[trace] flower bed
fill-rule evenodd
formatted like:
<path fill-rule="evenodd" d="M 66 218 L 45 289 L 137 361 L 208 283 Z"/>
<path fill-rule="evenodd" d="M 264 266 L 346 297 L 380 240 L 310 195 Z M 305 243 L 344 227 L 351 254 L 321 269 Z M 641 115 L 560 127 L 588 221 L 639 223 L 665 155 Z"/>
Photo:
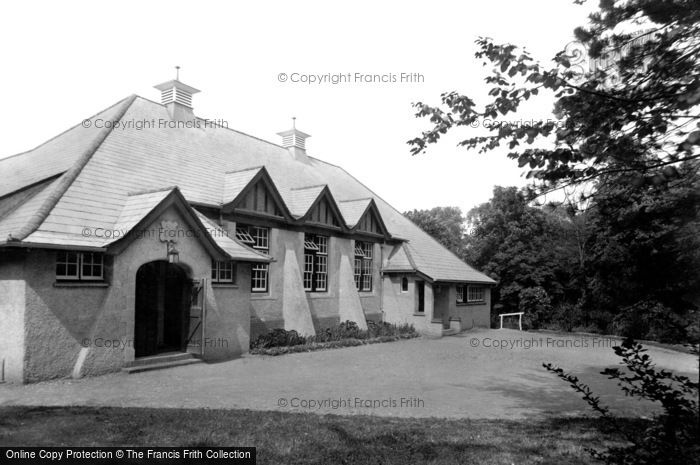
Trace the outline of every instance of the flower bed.
<path fill-rule="evenodd" d="M 355 322 L 347 321 L 334 327 L 328 328 L 313 336 L 303 337 L 295 331 L 287 331 L 283 329 L 275 329 L 267 334 L 258 337 L 255 341 L 251 341 L 250 352 L 254 354 L 275 355 L 298 352 L 305 352 L 325 349 L 395 341 L 417 337 L 418 335 L 412 325 L 394 325 L 386 323 L 378 324 L 372 321 L 368 321 L 368 330 L 361 330 Z"/>
<path fill-rule="evenodd" d="M 314 351 L 328 349 L 356 346 L 379 343 L 392 342 L 404 339 L 410 339 L 420 336 L 416 333 L 411 334 L 405 334 L 393 336 L 384 336 L 368 339 L 346 339 L 334 341 L 318 342 L 288 346 L 279 346 L 267 348 L 257 348 L 249 350 L 251 354 L 260 355 L 269 355 L 273 356 L 291 353 L 309 352 Z"/>

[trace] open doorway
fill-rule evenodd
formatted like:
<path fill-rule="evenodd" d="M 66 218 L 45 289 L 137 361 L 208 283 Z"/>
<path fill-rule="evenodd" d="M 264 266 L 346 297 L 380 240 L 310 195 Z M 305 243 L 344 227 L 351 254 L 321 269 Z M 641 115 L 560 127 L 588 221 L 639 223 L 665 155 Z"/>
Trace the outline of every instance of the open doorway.
<path fill-rule="evenodd" d="M 135 319 L 134 344 L 135 357 L 145 357 L 163 353 L 185 351 L 189 316 L 189 299 L 191 283 L 185 271 L 177 265 L 164 261 L 153 261 L 143 265 L 138 269 L 136 278 Z"/>

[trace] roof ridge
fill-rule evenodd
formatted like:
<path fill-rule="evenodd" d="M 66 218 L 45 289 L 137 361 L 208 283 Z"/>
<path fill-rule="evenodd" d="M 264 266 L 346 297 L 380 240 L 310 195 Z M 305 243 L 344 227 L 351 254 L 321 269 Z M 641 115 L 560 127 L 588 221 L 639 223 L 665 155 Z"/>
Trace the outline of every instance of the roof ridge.
<path fill-rule="evenodd" d="M 144 189 L 135 191 L 127 192 L 127 196 L 132 196 L 148 194 L 166 191 L 170 191 L 174 189 L 177 189 L 179 187 L 177 185 L 173 185 L 171 186 L 162 187 L 158 188 Z"/>
<path fill-rule="evenodd" d="M 263 165 L 260 165 L 252 167 L 238 170 L 233 170 L 224 172 L 224 174 L 231 174 L 244 172 L 246 171 L 259 170 L 266 167 Z"/>
<path fill-rule="evenodd" d="M 366 200 L 371 201 L 373 200 L 373 197 L 365 197 L 361 198 L 345 200 L 342 200 L 338 201 L 339 203 L 352 202 L 357 202 Z"/>
<path fill-rule="evenodd" d="M 79 126 L 82 126 L 82 122 L 72 126 L 58 134 L 32 148 L 19 153 L 14 154 L 0 159 L 0 163 L 6 160 L 23 155 L 27 154 L 36 150 L 72 130 Z M 84 119 L 83 121 L 87 120 L 91 120 L 98 115 L 107 111 L 117 106 L 126 100 L 135 96 L 133 94 L 120 100 L 106 108 Z"/>
<path fill-rule="evenodd" d="M 22 227 L 17 231 L 16 235 L 8 234 L 8 241 L 22 241 L 39 227 L 47 217 L 61 198 L 79 175 L 82 170 L 92 157 L 95 152 L 112 132 L 115 125 L 111 125 L 111 127 L 103 128 L 93 141 L 89 144 L 87 148 L 74 163 L 72 167 L 65 172 L 51 192 L 41 205 Z M 136 95 L 132 95 L 120 101 L 123 106 L 116 115 L 115 121 L 119 121 L 134 102 Z"/>
<path fill-rule="evenodd" d="M 314 184 L 316 185 L 306 186 L 302 187 L 290 188 L 290 191 L 303 190 L 315 188 L 320 187 L 328 187 L 328 184 Z"/>
<path fill-rule="evenodd" d="M 243 135 L 243 136 L 250 137 L 259 141 L 272 145 L 281 149 L 286 150 L 283 146 L 260 137 L 249 134 L 236 129 L 231 128 L 227 126 L 221 126 L 221 125 L 216 128 L 223 129 Z M 166 107 L 163 104 L 142 96 L 136 95 L 138 98 L 142 99 L 159 106 Z M 195 119 L 196 118 L 200 120 L 213 121 L 200 116 L 195 115 Z"/>
<path fill-rule="evenodd" d="M 418 270 L 418 268 L 415 262 L 409 249 L 409 244 L 407 243 L 402 243 L 401 246 L 408 259 L 410 264 L 413 268 L 414 270 Z"/>

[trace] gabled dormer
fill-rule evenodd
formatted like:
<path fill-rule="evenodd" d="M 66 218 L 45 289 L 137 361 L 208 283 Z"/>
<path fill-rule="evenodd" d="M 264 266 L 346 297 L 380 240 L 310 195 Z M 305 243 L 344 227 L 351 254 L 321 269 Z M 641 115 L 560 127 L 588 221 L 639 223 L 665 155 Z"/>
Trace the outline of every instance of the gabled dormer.
<path fill-rule="evenodd" d="M 265 167 L 257 167 L 249 169 L 225 173 L 224 178 L 222 213 L 230 213 L 234 212 L 267 217 L 283 220 L 291 220 L 292 217 L 281 196 Z"/>
<path fill-rule="evenodd" d="M 299 221 L 332 228 L 343 229 L 344 225 L 342 214 L 327 185 L 321 185 L 291 190 L 292 203 L 294 206 L 293 210 L 298 217 Z"/>
<path fill-rule="evenodd" d="M 374 236 L 388 238 L 390 237 L 388 230 L 382 219 L 381 215 L 376 204 L 372 198 L 359 199 L 339 202 L 340 209 L 347 225 L 354 232 Z"/>

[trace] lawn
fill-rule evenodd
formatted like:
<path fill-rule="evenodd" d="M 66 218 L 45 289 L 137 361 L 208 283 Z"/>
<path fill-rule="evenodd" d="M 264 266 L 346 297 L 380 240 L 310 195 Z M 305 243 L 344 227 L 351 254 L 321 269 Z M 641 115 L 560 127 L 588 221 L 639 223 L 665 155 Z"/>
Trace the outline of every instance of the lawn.
<path fill-rule="evenodd" d="M 609 437 L 599 420 L 589 418 L 532 420 L 461 420 L 394 418 L 371 416 L 346 416 L 242 410 L 63 407 L 2 407 L 0 411 L 0 446 L 255 446 L 258 450 L 258 464 L 415 464 L 419 463 L 442 464 L 594 464 L 584 448 L 601 446 Z"/>

